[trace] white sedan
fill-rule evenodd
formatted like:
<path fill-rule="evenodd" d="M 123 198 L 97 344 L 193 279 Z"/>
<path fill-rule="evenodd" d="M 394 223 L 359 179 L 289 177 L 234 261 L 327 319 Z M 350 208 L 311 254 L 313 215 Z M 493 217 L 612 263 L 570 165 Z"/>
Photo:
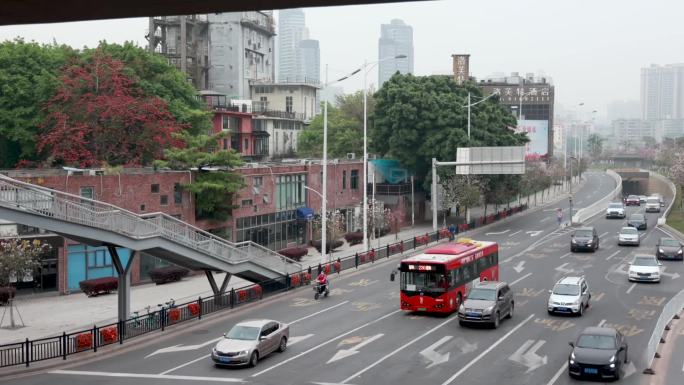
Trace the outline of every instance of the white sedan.
<path fill-rule="evenodd" d="M 633 227 L 623 227 L 618 234 L 618 245 L 631 245 L 640 246 L 640 240 L 639 233 L 637 229 Z"/>
<path fill-rule="evenodd" d="M 636 255 L 633 260 L 629 263 L 628 280 L 631 281 L 637 281 L 660 282 L 661 276 L 661 269 L 662 263 L 659 262 L 654 255 Z"/>

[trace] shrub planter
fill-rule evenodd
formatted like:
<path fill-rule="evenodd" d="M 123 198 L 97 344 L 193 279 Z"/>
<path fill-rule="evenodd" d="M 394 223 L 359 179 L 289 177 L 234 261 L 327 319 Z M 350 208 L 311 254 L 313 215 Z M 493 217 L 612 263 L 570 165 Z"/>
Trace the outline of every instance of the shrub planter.
<path fill-rule="evenodd" d="M 200 310 L 200 306 L 196 303 L 191 303 L 187 305 L 188 310 L 192 316 L 196 316 L 198 315 Z"/>
<path fill-rule="evenodd" d="M 104 344 L 108 344 L 116 342 L 118 342 L 118 332 L 116 327 L 112 325 L 112 327 L 105 328 L 100 330 L 100 333 Z"/>
<path fill-rule="evenodd" d="M 342 246 L 345 243 L 341 240 L 337 240 L 331 241 L 332 240 L 328 240 L 326 241 L 327 245 L 327 251 L 331 251 L 336 249 Z M 321 240 L 315 240 L 311 242 L 312 246 L 319 252 L 321 252 Z"/>
<path fill-rule="evenodd" d="M 351 245 L 361 244 L 363 241 L 363 232 L 361 231 L 357 231 L 355 232 L 351 232 L 344 235 L 345 240 Z"/>
<path fill-rule="evenodd" d="M 171 323 L 174 323 L 179 321 L 180 319 L 180 309 L 176 308 L 172 308 L 168 310 L 168 316 Z"/>
<path fill-rule="evenodd" d="M 278 253 L 288 258 L 292 259 L 296 261 L 300 261 L 303 256 L 307 255 L 308 251 L 308 249 L 304 247 L 290 247 L 292 248 L 288 248 L 278 251 Z"/>
<path fill-rule="evenodd" d="M 149 275 L 152 281 L 159 285 L 170 282 L 180 281 L 184 277 L 188 275 L 189 271 L 183 268 L 175 266 L 167 266 L 153 269 L 149 271 Z"/>
<path fill-rule="evenodd" d="M 89 332 L 85 332 L 78 335 L 77 334 L 76 341 L 76 350 L 79 351 L 87 350 L 91 348 L 92 348 L 92 334 Z"/>
<path fill-rule="evenodd" d="M 104 293 L 108 294 L 113 291 L 117 290 L 118 286 L 118 278 L 114 277 L 106 277 L 102 278 L 87 280 L 79 282 L 79 286 L 82 291 L 88 296 L 95 296 Z"/>

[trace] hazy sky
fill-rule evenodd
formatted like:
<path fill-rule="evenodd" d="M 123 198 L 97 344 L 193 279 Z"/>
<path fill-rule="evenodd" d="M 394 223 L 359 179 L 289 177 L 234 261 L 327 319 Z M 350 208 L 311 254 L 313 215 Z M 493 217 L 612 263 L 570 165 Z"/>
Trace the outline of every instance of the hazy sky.
<path fill-rule="evenodd" d="M 553 78 L 556 89 L 557 102 L 568 108 L 585 101 L 585 109 L 596 109 L 602 114 L 607 103 L 613 100 L 639 100 L 640 69 L 653 63 L 662 64 L 684 62 L 684 30 L 681 26 L 684 4 L 682 0 L 600 0 L 551 1 L 547 0 L 490 0 L 468 1 L 445 0 L 441 1 L 341 7 L 311 8 L 304 10 L 311 37 L 321 41 L 321 70 L 329 63 L 331 79 L 357 68 L 366 60 L 377 60 L 380 25 L 394 18 L 402 19 L 414 29 L 415 71 L 417 75 L 448 74 L 451 70 L 451 53 L 471 53 L 471 74 L 480 78 L 499 72 L 541 72 Z M 93 46 L 99 41 L 122 42 L 130 39 L 144 46 L 148 19 L 123 19 L 88 22 L 0 27 L 0 41 L 22 35 L 25 39 L 48 43 L 54 40 L 76 47 Z M 362 89 L 362 77 L 358 75 L 342 84 L 347 92 Z M 374 70 L 368 77 L 370 83 L 377 83 L 377 74 Z"/>

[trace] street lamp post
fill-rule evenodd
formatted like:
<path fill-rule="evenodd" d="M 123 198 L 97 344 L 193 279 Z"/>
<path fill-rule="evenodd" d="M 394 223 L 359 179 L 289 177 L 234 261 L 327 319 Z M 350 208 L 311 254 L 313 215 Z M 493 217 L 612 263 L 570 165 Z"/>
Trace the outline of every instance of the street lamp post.
<path fill-rule="evenodd" d="M 368 198 L 367 194 L 368 174 L 368 162 L 367 139 L 367 76 L 371 69 L 373 68 L 381 62 L 388 60 L 406 58 L 406 55 L 397 55 L 392 57 L 387 57 L 371 63 L 364 61 L 363 67 L 360 68 L 364 70 L 363 95 L 363 183 L 363 249 L 368 251 Z"/>

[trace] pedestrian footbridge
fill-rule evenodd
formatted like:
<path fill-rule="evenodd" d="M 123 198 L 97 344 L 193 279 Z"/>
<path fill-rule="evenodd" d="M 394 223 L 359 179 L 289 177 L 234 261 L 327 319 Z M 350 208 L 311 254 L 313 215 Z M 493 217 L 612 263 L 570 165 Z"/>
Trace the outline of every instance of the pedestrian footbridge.
<path fill-rule="evenodd" d="M 47 230 L 88 245 L 108 246 L 120 275 L 128 276 L 130 266 L 121 266 L 115 247 L 122 247 L 147 253 L 191 270 L 205 270 L 215 291 L 216 286 L 211 271 L 223 271 L 255 282 L 282 277 L 296 271 L 301 271 L 301 265 L 271 250 L 253 242 L 233 243 L 163 213 L 155 213 L 140 215 L 106 203 L 23 182 L 0 174 L 0 218 L 16 223 Z"/>

